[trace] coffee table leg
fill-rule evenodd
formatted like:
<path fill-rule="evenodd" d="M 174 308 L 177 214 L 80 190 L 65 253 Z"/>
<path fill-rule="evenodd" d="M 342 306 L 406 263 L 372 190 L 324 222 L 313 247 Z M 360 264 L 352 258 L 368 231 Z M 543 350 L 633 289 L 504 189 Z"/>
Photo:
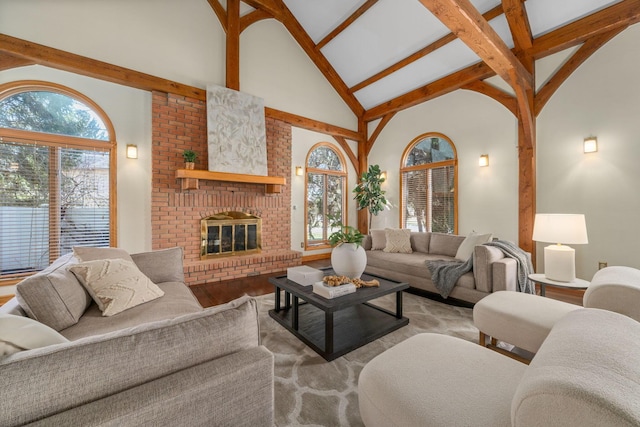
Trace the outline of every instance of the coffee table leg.
<path fill-rule="evenodd" d="M 333 312 L 325 312 L 325 353 L 329 354 L 333 353 L 334 344 L 333 329 Z"/>
<path fill-rule="evenodd" d="M 291 308 L 291 294 L 287 291 L 285 291 L 285 308 L 287 309 Z"/>
<path fill-rule="evenodd" d="M 402 291 L 398 291 L 397 293 L 396 291 L 396 318 L 401 319 L 403 316 L 403 304 Z"/>
<path fill-rule="evenodd" d="M 299 311 L 299 301 L 298 297 L 294 296 L 293 295 L 293 300 L 292 321 L 292 327 L 294 330 L 298 330 L 299 324 L 299 315 L 298 317 Z"/>
<path fill-rule="evenodd" d="M 275 312 L 279 312 L 281 308 L 281 290 L 280 288 L 276 286 L 275 289 L 275 305 L 274 310 Z"/>

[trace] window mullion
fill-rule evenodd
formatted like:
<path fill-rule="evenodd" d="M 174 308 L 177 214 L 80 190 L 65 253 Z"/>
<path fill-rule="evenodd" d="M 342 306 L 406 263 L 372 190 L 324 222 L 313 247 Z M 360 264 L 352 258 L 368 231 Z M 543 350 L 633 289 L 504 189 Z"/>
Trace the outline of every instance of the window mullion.
<path fill-rule="evenodd" d="M 52 262 L 60 256 L 60 238 L 61 234 L 60 219 L 61 208 L 60 191 L 61 191 L 60 178 L 61 163 L 60 156 L 60 149 L 56 147 L 49 147 L 49 168 L 48 172 L 49 178 L 49 261 Z"/>

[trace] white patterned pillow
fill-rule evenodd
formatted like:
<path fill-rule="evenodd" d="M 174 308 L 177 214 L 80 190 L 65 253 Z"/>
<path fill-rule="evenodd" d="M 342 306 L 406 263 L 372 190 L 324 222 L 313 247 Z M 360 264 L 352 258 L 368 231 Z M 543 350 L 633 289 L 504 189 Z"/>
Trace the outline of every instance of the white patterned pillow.
<path fill-rule="evenodd" d="M 411 229 L 394 229 L 386 228 L 385 233 L 386 245 L 383 252 L 406 253 L 413 253 L 410 241 Z"/>
<path fill-rule="evenodd" d="M 163 296 L 164 292 L 137 268 L 134 262 L 122 259 L 105 259 L 85 262 L 75 265 L 69 269 L 85 287 L 96 303 L 104 316 L 111 316 L 128 309 Z"/>

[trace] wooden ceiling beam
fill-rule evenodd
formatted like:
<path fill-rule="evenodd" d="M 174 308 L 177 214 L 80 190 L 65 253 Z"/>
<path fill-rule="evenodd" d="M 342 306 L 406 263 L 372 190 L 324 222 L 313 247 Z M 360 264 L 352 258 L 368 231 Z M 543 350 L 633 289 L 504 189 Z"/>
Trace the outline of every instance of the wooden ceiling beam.
<path fill-rule="evenodd" d="M 317 49 L 321 49 L 360 17 L 371 7 L 379 0 L 367 0 L 353 13 L 345 20 L 341 23 L 335 28 L 316 45 Z"/>
<path fill-rule="evenodd" d="M 527 70 L 490 25 L 468 0 L 419 0 L 430 11 L 486 63 L 515 90 L 519 90 L 518 86 L 522 84 L 529 88 L 533 88 L 533 78 L 531 73 Z"/>
<path fill-rule="evenodd" d="M 353 165 L 355 170 L 358 170 L 358 160 L 355 154 L 352 150 L 348 144 L 346 139 L 342 136 L 332 135 L 334 139 L 335 139 L 345 152 Z"/>
<path fill-rule="evenodd" d="M 515 97 L 512 95 L 499 89 L 492 85 L 483 81 L 477 80 L 461 87 L 461 89 L 474 91 L 485 95 L 499 102 L 515 116 L 517 116 L 517 105 Z"/>
<path fill-rule="evenodd" d="M 533 38 L 526 10 L 522 0 L 502 0 L 502 4 L 507 21 L 516 47 L 516 51 L 527 51 L 531 49 Z"/>
<path fill-rule="evenodd" d="M 432 43 L 424 47 L 407 57 L 386 68 L 363 81 L 351 87 L 350 90 L 354 93 L 375 82 L 418 60 L 451 42 L 456 40 L 457 38 L 453 33 L 449 33 Z M 488 21 L 489 21 L 502 14 L 503 10 L 502 5 L 498 5 L 482 15 Z"/>
<path fill-rule="evenodd" d="M 334 136 L 342 137 L 354 141 L 360 141 L 361 137 L 359 133 L 348 129 L 318 121 L 294 114 L 275 109 L 269 107 L 265 107 L 265 114 L 269 117 L 282 121 L 294 126 Z"/>
<path fill-rule="evenodd" d="M 458 89 L 471 82 L 488 78 L 497 74 L 488 65 L 483 62 L 479 62 L 435 81 L 424 86 L 392 99 L 368 110 L 364 114 L 363 119 L 367 122 L 380 118 L 390 113 L 400 111 L 446 94 Z"/>
<path fill-rule="evenodd" d="M 640 1 L 636 0 L 624 0 L 618 3 L 541 36 L 534 40 L 532 49 L 532 53 L 535 58 L 539 59 L 583 43 L 589 38 L 640 22 Z"/>
<path fill-rule="evenodd" d="M 206 90 L 186 85 L 104 62 L 9 36 L 4 34 L 0 34 L 0 51 L 42 65 L 123 85 L 149 91 L 160 91 L 202 100 L 206 100 Z"/>
<path fill-rule="evenodd" d="M 374 144 L 381 132 L 393 117 L 396 113 L 394 111 L 383 116 L 380 122 L 379 122 L 371 136 L 368 138 L 365 149 L 366 155 L 368 156 Z"/>
<path fill-rule="evenodd" d="M 538 91 L 535 97 L 534 108 L 534 112 L 536 116 L 540 113 L 548 101 L 557 90 L 576 69 L 601 47 L 621 32 L 628 27 L 621 27 L 594 37 L 586 41 L 554 74 Z"/>
<path fill-rule="evenodd" d="M 283 8 L 284 6 L 281 0 L 241 0 L 246 4 L 256 9 L 259 9 L 265 11 L 275 18 L 281 21 Z"/>
<path fill-rule="evenodd" d="M 240 18 L 240 33 L 241 33 L 252 24 L 261 20 L 272 18 L 272 15 L 266 11 L 257 9 L 245 15 Z"/>
<path fill-rule="evenodd" d="M 6 53 L 0 52 L 0 71 L 2 71 L 18 67 L 26 66 L 35 64 L 35 62 L 31 60 L 14 56 Z"/>
<path fill-rule="evenodd" d="M 224 31 L 227 32 L 227 14 L 224 8 L 218 0 L 207 0 L 209 4 L 215 13 Z"/>

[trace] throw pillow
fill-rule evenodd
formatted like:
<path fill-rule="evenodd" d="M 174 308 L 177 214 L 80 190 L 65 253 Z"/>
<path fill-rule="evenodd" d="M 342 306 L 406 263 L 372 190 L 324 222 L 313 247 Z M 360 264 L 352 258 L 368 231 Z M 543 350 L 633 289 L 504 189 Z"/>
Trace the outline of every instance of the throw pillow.
<path fill-rule="evenodd" d="M 53 329 L 35 320 L 26 317 L 7 314 L 0 314 L 0 356 L 6 356 L 24 350 L 33 349 L 50 345 L 69 342 L 68 340 Z"/>
<path fill-rule="evenodd" d="M 164 292 L 138 269 L 136 265 L 131 261 L 120 259 L 106 259 L 85 262 L 75 265 L 69 269 L 86 288 L 102 312 L 102 316 L 111 316 L 128 309 L 163 296 Z"/>
<path fill-rule="evenodd" d="M 493 235 L 491 233 L 487 234 L 479 234 L 472 232 L 466 237 L 460 245 L 456 253 L 455 258 L 462 261 L 466 261 L 472 256 L 475 245 L 480 245 L 488 242 L 492 240 Z"/>
<path fill-rule="evenodd" d="M 386 228 L 385 233 L 386 245 L 383 252 L 406 253 L 412 253 L 412 249 L 410 241 L 411 229 L 392 229 Z"/>
<path fill-rule="evenodd" d="M 371 250 L 384 250 L 384 249 L 386 245 L 385 230 L 379 229 L 375 229 L 377 230 L 371 230 L 370 232 L 371 236 L 372 244 Z"/>
<path fill-rule="evenodd" d="M 89 247 L 77 246 L 73 248 L 74 255 L 77 259 L 82 262 L 106 259 L 124 259 L 132 262 L 133 260 L 127 251 L 123 249 L 111 247 Z"/>

